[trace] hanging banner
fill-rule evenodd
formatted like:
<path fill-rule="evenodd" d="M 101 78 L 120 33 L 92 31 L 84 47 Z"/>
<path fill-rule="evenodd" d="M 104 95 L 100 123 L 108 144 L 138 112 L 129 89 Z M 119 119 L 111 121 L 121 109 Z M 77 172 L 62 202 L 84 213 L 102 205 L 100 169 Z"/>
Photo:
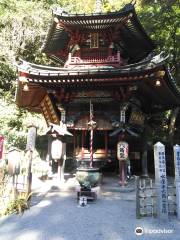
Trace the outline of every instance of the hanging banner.
<path fill-rule="evenodd" d="M 2 136 L 0 136 L 0 159 L 2 159 L 3 155 L 3 149 L 4 141 L 4 137 Z"/>
<path fill-rule="evenodd" d="M 124 161 L 128 159 L 129 149 L 129 144 L 126 142 L 120 141 L 119 143 L 118 141 L 117 148 L 117 157 L 119 161 Z"/>

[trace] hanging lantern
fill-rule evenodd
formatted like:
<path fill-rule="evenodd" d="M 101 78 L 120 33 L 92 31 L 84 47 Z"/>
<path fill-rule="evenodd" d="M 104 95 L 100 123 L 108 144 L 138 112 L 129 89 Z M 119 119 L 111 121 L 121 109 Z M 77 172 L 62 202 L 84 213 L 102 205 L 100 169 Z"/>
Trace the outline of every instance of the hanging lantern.
<path fill-rule="evenodd" d="M 63 145 L 62 141 L 58 139 L 56 139 L 52 141 L 51 149 L 51 153 L 52 159 L 56 160 L 56 161 L 60 159 L 61 159 L 62 155 L 62 151 Z"/>
<path fill-rule="evenodd" d="M 29 90 L 29 88 L 27 84 L 26 83 L 23 87 L 23 91 L 28 92 Z"/>
<path fill-rule="evenodd" d="M 119 161 L 124 161 L 128 159 L 129 151 L 129 145 L 128 143 L 123 141 L 119 141 L 117 145 L 117 157 Z"/>
<path fill-rule="evenodd" d="M 156 80 L 155 84 L 157 87 L 161 86 L 161 82 L 158 78 L 158 80 Z"/>

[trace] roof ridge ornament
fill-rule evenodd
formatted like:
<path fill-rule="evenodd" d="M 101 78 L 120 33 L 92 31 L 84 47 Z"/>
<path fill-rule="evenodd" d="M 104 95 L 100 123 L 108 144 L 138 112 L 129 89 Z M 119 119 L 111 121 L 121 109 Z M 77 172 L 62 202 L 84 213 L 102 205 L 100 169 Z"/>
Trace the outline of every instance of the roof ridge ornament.
<path fill-rule="evenodd" d="M 95 3 L 94 9 L 94 13 L 98 13 L 102 12 L 102 0 L 96 0 Z"/>

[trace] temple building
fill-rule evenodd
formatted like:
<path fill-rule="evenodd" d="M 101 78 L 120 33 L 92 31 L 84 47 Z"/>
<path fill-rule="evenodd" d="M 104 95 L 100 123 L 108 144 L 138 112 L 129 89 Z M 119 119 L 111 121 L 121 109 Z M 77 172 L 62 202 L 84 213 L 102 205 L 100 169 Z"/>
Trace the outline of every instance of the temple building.
<path fill-rule="evenodd" d="M 180 91 L 169 70 L 166 65 L 167 58 L 162 53 L 155 55 L 155 45 L 144 30 L 138 18 L 133 4 L 128 4 L 119 11 L 106 13 L 98 12 L 90 14 L 70 14 L 57 7 L 53 8 L 51 24 L 41 51 L 59 63 L 59 67 L 55 67 L 38 65 L 24 61 L 18 64 L 19 77 L 16 98 L 17 105 L 30 111 L 42 113 L 48 125 L 64 123 L 73 135 L 73 141 L 67 145 L 67 157 L 76 159 L 79 164 L 90 160 L 90 133 L 88 124 L 90 120 L 90 114 L 95 122 L 93 144 L 93 160 L 95 165 L 103 166 L 107 163 L 111 164 L 117 159 L 116 154 L 118 141 L 124 139 L 129 145 L 129 158 L 134 170 L 147 176 L 147 146 L 146 142 L 147 128 L 147 120 L 151 115 L 171 109 L 180 105 Z"/>

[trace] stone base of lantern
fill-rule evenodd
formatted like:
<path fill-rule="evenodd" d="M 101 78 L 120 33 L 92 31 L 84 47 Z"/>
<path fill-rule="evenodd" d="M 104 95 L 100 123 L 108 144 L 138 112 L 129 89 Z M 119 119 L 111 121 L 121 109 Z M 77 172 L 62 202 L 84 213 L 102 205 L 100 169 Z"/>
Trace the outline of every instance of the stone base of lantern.
<path fill-rule="evenodd" d="M 80 197 L 85 196 L 87 199 L 87 201 L 92 201 L 96 200 L 98 195 L 100 191 L 100 187 L 96 186 L 98 187 L 94 187 L 88 190 L 85 190 L 80 187 L 77 189 L 77 200 L 81 199 L 80 198 Z"/>

